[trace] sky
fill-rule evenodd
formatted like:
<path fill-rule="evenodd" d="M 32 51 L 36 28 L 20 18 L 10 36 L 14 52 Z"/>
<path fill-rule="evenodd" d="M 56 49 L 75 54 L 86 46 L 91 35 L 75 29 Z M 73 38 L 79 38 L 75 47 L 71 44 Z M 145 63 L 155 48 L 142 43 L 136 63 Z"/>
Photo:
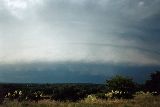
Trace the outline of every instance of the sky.
<path fill-rule="evenodd" d="M 105 79 L 117 74 L 121 74 L 133 77 L 136 81 L 144 81 L 150 72 L 160 69 L 160 6 L 160 0 L 1 0 L 0 3 L 0 82 L 44 82 L 87 82 L 102 83 Z"/>

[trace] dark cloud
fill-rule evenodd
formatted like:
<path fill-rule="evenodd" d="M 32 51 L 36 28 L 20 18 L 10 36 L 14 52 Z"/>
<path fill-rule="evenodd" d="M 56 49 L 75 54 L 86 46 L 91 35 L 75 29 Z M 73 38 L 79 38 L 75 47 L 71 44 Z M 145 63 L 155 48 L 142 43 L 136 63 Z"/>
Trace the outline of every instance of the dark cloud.
<path fill-rule="evenodd" d="M 47 63 L 42 62 L 44 63 L 35 63 L 25 64 L 27 63 L 21 64 L 13 64 L 0 66 L 0 72 L 1 76 L 0 81 L 3 82 L 27 82 L 46 83 L 54 83 L 73 82 L 78 82 L 103 83 L 105 82 L 105 80 L 110 78 L 114 75 L 123 75 L 132 77 L 134 80 L 141 83 L 148 79 L 150 73 L 160 69 L 160 67 L 158 66 L 132 66 L 124 64 L 112 65 L 113 64 L 99 63 L 74 63 L 70 62 L 56 63 L 51 63 L 45 62 Z"/>
<path fill-rule="evenodd" d="M 82 78 L 84 75 L 89 78 L 97 78 L 92 74 L 95 74 L 103 78 L 102 74 L 108 75 L 116 73 L 115 71 L 123 70 L 127 73 L 129 68 L 134 70 L 130 73 L 137 71 L 136 73 L 142 70 L 144 71 L 153 70 L 160 65 L 160 25 L 159 19 L 160 19 L 160 0 L 94 0 L 34 0 L 36 1 L 28 0 L 2 0 L 0 3 L 0 61 L 1 69 L 0 74 L 7 78 L 6 76 L 10 77 L 10 73 L 15 74 L 19 73 L 19 77 L 15 75 L 10 81 L 20 77 L 21 75 L 26 74 L 31 81 L 35 78 L 39 81 L 36 77 L 36 73 L 42 74 L 42 79 L 45 72 L 55 75 L 53 71 L 57 73 L 59 71 L 59 76 L 62 75 L 61 79 L 67 70 L 70 74 Z M 52 62 L 56 63 L 61 62 L 70 62 L 75 63 L 80 62 L 85 64 L 76 64 L 78 65 L 69 64 L 69 69 L 65 64 L 57 68 L 59 70 L 51 70 L 52 66 L 47 66 L 47 64 L 43 64 L 44 70 L 38 72 L 39 65 L 34 65 L 36 68 L 24 64 L 21 69 L 18 65 L 16 72 L 16 67 L 17 65 L 13 66 L 13 71 L 8 64 L 12 63 L 13 65 L 17 63 L 23 63 L 44 62 Z M 84 81 L 81 78 L 76 81 Z M 100 75 L 96 72 L 100 70 Z M 93 63 L 96 63 L 100 65 L 94 65 Z M 45 78 L 50 76 L 46 74 Z M 101 80 L 92 80 L 95 81 L 103 81 Z M 29 77 L 29 75 L 33 75 L 33 77 Z M 51 76 L 49 81 L 52 81 Z M 70 71 L 75 71 L 76 73 L 72 72 Z M 5 81 L 3 77 L 2 81 Z M 84 80 L 88 81 L 90 80 L 84 79 Z M 80 73 L 84 72 L 84 74 Z"/>

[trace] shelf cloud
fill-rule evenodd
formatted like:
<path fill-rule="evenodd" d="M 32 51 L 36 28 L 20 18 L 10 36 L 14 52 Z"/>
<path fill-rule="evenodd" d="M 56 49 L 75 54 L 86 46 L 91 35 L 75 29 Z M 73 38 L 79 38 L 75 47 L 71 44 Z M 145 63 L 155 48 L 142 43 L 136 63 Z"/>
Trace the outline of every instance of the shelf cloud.
<path fill-rule="evenodd" d="M 14 64 L 25 63 L 37 63 L 41 62 L 48 63 L 70 62 L 75 63 L 100 64 L 118 65 L 135 66 L 160 66 L 160 6 L 159 8 L 160 2 L 159 0 L 1 0 L 0 3 L 0 65 Z M 89 69 L 89 66 L 85 67 Z"/>

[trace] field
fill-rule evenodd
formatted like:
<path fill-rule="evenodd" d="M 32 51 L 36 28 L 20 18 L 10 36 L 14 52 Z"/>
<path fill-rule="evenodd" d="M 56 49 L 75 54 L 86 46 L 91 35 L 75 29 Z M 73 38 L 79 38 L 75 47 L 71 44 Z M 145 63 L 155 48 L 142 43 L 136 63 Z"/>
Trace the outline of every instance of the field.
<path fill-rule="evenodd" d="M 146 82 L 146 84 L 139 84 L 135 83 L 132 79 L 120 76 L 116 76 L 111 79 L 106 81 L 106 84 L 99 84 L 79 83 L 75 83 L 53 84 L 0 84 L 0 107 L 160 107 L 160 86 L 159 82 L 160 78 L 160 72 L 156 72 L 158 73 L 152 74 L 152 79 Z"/>
<path fill-rule="evenodd" d="M 118 101 L 118 99 L 112 100 L 114 99 L 110 100 L 105 100 L 97 99 L 93 101 L 83 100 L 75 102 L 62 102 L 46 100 L 42 100 L 37 103 L 33 102 L 24 102 L 10 101 L 6 102 L 2 105 L 0 107 L 159 107 L 160 105 L 160 96 L 153 96 L 145 94 L 146 95 L 136 95 L 134 99 L 126 100 L 119 99 Z"/>

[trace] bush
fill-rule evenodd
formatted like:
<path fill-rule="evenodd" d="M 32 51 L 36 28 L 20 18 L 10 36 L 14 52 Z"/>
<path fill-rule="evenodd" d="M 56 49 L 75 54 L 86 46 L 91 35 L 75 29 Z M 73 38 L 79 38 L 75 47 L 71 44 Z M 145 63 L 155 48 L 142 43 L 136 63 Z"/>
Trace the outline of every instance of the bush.
<path fill-rule="evenodd" d="M 67 87 L 63 88 L 63 87 L 59 89 L 54 90 L 54 92 L 52 96 L 52 99 L 58 101 L 75 101 L 80 100 L 86 97 L 86 94 L 84 90 L 84 92 L 75 86 L 70 86 L 72 87 Z"/>
<path fill-rule="evenodd" d="M 106 80 L 107 90 L 108 88 L 109 93 L 105 95 L 108 96 L 113 96 L 110 98 L 119 98 L 117 99 L 122 98 L 128 99 L 129 98 L 133 98 L 133 94 L 135 93 L 135 84 L 132 79 L 125 77 L 117 75 L 117 76 L 114 77 L 110 80 Z"/>
<path fill-rule="evenodd" d="M 159 95 L 160 93 L 160 71 L 156 71 L 155 73 L 150 74 L 150 80 L 147 80 L 145 84 L 146 89 L 149 91 L 154 93 L 154 95 Z"/>
<path fill-rule="evenodd" d="M 87 103 L 94 103 L 98 100 L 97 99 L 95 95 L 88 95 L 87 98 L 86 98 L 83 100 Z"/>

